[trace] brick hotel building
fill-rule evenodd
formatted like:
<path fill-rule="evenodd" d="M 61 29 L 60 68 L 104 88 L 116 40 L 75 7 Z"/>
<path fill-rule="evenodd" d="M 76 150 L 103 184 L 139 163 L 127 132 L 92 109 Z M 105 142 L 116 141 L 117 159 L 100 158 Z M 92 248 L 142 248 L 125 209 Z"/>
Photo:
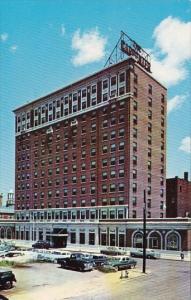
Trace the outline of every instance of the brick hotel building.
<path fill-rule="evenodd" d="M 63 88 L 16 109 L 15 114 L 16 142 L 16 182 L 15 189 L 16 231 L 16 237 L 27 240 L 46 239 L 50 237 L 58 241 L 61 236 L 68 236 L 68 243 L 107 244 L 107 238 L 105 232 L 100 233 L 95 224 L 110 220 L 111 222 L 142 218 L 144 189 L 146 190 L 147 218 L 165 218 L 166 163 L 166 88 L 162 85 L 132 57 L 130 57 Z M 117 244 L 120 229 L 111 230 L 109 244 Z"/>

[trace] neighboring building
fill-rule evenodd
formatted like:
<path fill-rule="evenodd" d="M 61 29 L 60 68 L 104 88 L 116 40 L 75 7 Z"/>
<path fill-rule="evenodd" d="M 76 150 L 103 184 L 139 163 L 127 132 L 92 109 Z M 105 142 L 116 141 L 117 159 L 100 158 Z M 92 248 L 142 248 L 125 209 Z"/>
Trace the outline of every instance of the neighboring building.
<path fill-rule="evenodd" d="M 7 199 L 6 204 L 7 207 L 14 206 L 14 194 L 11 190 L 7 195 Z"/>
<path fill-rule="evenodd" d="M 1 207 L 0 210 L 0 219 L 13 219 L 15 218 L 14 213 L 14 207 L 10 208 L 5 207 Z"/>
<path fill-rule="evenodd" d="M 181 217 L 191 217 L 191 181 L 188 180 L 188 172 L 184 172 L 184 177 L 183 179 L 176 176 L 175 178 L 170 178 L 166 180 L 166 213 L 168 218 Z"/>
<path fill-rule="evenodd" d="M 0 193 L 0 207 L 2 207 L 3 201 L 3 193 Z"/>

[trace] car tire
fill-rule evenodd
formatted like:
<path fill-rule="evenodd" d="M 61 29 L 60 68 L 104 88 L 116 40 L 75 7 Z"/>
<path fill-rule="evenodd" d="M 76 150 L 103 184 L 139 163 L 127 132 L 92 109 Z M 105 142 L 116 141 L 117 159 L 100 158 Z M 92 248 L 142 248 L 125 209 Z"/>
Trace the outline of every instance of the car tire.
<path fill-rule="evenodd" d="M 7 289 L 5 290 L 10 289 L 13 287 L 13 282 L 11 281 L 7 281 L 4 285 L 4 289 Z"/>
<path fill-rule="evenodd" d="M 135 257 L 135 255 L 133 254 L 131 254 L 131 257 Z"/>
<path fill-rule="evenodd" d="M 151 259 L 151 256 L 149 255 L 146 257 L 149 259 Z"/>

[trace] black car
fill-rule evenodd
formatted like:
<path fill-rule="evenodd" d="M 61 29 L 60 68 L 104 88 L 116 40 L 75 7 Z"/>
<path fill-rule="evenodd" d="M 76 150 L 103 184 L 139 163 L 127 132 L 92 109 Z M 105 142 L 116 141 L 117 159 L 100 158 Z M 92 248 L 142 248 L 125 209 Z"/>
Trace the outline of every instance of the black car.
<path fill-rule="evenodd" d="M 93 270 L 93 264 L 92 260 L 85 257 L 86 256 L 81 253 L 76 253 L 78 252 L 70 254 L 70 257 L 68 257 L 64 259 L 59 260 L 59 264 L 61 265 L 61 268 L 66 268 L 73 269 L 81 271 L 89 271 Z"/>
<path fill-rule="evenodd" d="M 46 241 L 45 241 L 39 240 L 41 241 L 38 241 L 32 245 L 33 248 L 40 249 L 49 249 L 51 246 L 50 242 Z"/>
<path fill-rule="evenodd" d="M 2 289 L 9 289 L 13 286 L 13 282 L 16 282 L 16 280 L 15 276 L 11 270 L 0 269 L 0 285 Z"/>

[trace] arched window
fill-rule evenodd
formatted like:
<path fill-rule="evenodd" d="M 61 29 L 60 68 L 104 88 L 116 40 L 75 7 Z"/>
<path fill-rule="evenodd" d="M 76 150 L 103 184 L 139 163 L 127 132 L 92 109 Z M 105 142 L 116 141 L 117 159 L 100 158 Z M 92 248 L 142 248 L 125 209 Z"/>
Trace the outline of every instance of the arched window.
<path fill-rule="evenodd" d="M 169 250 L 180 250 L 180 235 L 179 237 L 178 233 L 174 232 L 170 232 L 172 233 L 167 234 L 166 243 L 166 249 Z"/>
<path fill-rule="evenodd" d="M 0 238 L 5 238 L 5 230 L 2 226 L 2 228 L 0 228 Z"/>
<path fill-rule="evenodd" d="M 137 232 L 134 236 L 133 241 L 133 247 L 136 248 L 143 248 L 143 234 L 141 232 Z"/>

